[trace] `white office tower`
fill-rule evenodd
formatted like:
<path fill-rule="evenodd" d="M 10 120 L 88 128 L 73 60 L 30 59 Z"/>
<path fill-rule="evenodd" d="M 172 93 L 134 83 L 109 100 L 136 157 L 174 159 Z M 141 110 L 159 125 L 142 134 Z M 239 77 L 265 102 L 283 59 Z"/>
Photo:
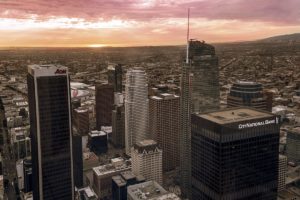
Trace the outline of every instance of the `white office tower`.
<path fill-rule="evenodd" d="M 146 73 L 142 70 L 132 69 L 127 71 L 126 75 L 125 94 L 125 142 L 126 154 L 130 156 L 130 149 L 135 143 L 149 138 L 148 127 L 148 86 L 147 82 Z"/>
<path fill-rule="evenodd" d="M 135 144 L 133 148 L 132 149 L 131 155 L 132 159 L 132 171 L 136 176 L 140 175 L 144 176 L 147 181 L 155 181 L 159 183 L 160 184 L 162 184 L 162 150 L 158 148 L 157 142 L 153 140 L 144 140 Z"/>
<path fill-rule="evenodd" d="M 278 191 L 281 191 L 285 189 L 286 182 L 285 182 L 287 171 L 287 157 L 283 155 L 280 154 L 279 156 L 279 160 L 278 175 Z"/>

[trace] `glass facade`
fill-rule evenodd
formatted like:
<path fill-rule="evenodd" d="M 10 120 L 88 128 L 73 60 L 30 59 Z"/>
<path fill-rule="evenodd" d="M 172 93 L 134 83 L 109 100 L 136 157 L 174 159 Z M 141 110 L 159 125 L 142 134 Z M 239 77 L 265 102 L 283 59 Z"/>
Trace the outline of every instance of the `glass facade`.
<path fill-rule="evenodd" d="M 237 123 L 229 124 L 217 124 L 213 122 L 196 115 L 192 115 L 192 199 L 196 200 L 200 199 L 205 200 L 214 200 L 218 199 L 227 200 L 277 200 L 278 165 L 279 129 L 279 124 L 272 124 L 253 128 L 239 129 Z M 268 119 L 276 118 L 274 116 Z M 248 123 L 244 121 L 239 123 Z M 266 119 L 258 119 L 263 121 Z"/>
<path fill-rule="evenodd" d="M 39 76 L 34 77 L 32 74 L 28 74 L 28 90 L 30 114 L 32 146 L 32 159 L 33 181 L 33 193 L 34 199 L 54 200 L 64 200 L 73 199 L 73 178 L 71 142 L 70 117 L 69 80 L 67 75 Z"/>

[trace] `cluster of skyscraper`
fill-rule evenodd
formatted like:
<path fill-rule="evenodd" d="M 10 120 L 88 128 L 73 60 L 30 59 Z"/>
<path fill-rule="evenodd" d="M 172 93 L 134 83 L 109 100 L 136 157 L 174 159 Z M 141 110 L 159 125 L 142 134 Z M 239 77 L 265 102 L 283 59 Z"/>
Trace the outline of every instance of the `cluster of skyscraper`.
<path fill-rule="evenodd" d="M 122 99 L 122 69 L 119 65 L 113 70 L 109 71 L 108 81 L 107 85 L 100 84 L 96 86 L 96 108 L 101 111 L 96 114 L 96 126 L 100 131 L 100 127 L 113 124 L 112 142 L 116 146 L 125 148 L 126 152 L 132 159 L 132 171 L 136 176 L 141 175 L 148 181 L 154 181 L 163 185 L 162 173 L 180 167 L 180 180 L 182 195 L 192 200 L 231 199 L 265 199 L 275 200 L 277 195 L 278 165 L 279 119 L 268 112 L 247 108 L 232 108 L 219 112 L 219 75 L 218 60 L 213 46 L 200 41 L 190 40 L 188 45 L 189 51 L 188 60 L 182 65 L 181 90 L 181 96 L 164 92 L 148 97 L 148 88 L 146 72 L 140 69 L 129 69 L 126 74 L 125 91 L 125 100 Z M 66 67 L 50 65 L 30 65 L 28 69 L 28 93 L 30 113 L 32 154 L 33 186 L 33 193 L 34 199 L 52 199 L 61 200 L 74 199 L 74 187 L 76 183 L 74 176 L 78 163 L 74 161 L 75 138 L 72 136 L 68 69 Z M 245 82 L 241 82 L 234 85 L 228 98 L 230 107 L 241 106 L 252 106 L 261 109 L 268 110 L 266 102 L 261 93 L 261 85 Z M 116 185 L 122 185 L 124 177 L 118 176 L 113 179 Z M 94 169 L 96 176 L 102 176 L 103 169 Z M 76 115 L 81 116 L 86 111 L 79 109 L 75 109 Z M 80 116 L 73 123 L 80 124 Z M 130 189 L 131 196 L 135 191 Z"/>

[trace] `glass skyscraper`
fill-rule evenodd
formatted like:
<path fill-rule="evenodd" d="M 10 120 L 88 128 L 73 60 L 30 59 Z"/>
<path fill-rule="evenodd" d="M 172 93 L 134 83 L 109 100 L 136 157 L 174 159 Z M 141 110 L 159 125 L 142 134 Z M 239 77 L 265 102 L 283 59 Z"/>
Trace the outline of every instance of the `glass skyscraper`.
<path fill-rule="evenodd" d="M 28 94 L 30 115 L 32 154 L 33 195 L 34 200 L 42 199 L 45 200 L 74 200 L 74 192 L 72 146 L 71 121 L 70 104 L 70 94 L 68 70 L 67 67 L 51 65 L 30 65 L 28 68 L 27 83 L 28 81 Z"/>
<path fill-rule="evenodd" d="M 222 111 L 212 112 L 201 114 L 192 114 L 191 120 L 192 124 L 192 200 L 200 200 L 277 200 L 278 171 L 278 160 L 279 138 L 280 126 L 278 117 L 270 113 L 246 108 L 237 108 Z"/>

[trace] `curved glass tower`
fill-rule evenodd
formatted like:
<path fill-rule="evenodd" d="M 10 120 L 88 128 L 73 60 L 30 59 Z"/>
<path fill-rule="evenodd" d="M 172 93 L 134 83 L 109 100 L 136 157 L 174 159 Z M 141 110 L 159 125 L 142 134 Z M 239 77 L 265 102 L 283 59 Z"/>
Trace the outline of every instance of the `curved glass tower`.
<path fill-rule="evenodd" d="M 148 127 L 148 87 L 146 75 L 145 71 L 137 69 L 132 69 L 127 71 L 126 75 L 125 94 L 125 142 L 126 154 L 130 156 L 130 151 L 132 146 L 138 142 L 149 138 Z"/>

